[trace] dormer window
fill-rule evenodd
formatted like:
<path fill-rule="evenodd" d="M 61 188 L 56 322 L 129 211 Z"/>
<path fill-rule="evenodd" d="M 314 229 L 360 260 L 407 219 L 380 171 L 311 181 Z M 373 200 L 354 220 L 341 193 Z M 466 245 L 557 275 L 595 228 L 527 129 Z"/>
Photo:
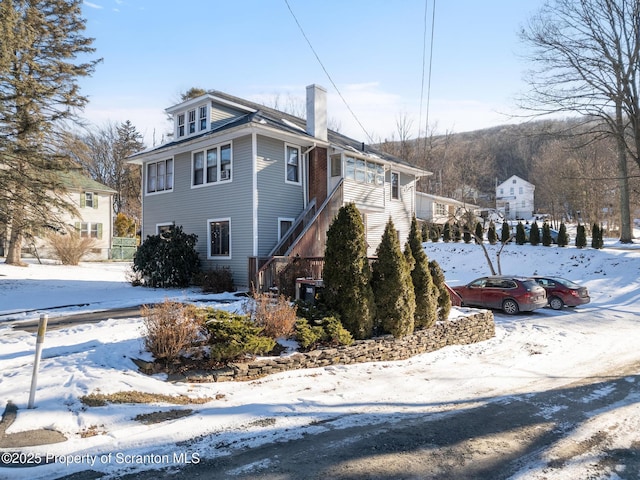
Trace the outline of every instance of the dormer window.
<path fill-rule="evenodd" d="M 195 133 L 196 129 L 196 111 L 191 109 L 188 113 L 188 128 L 189 134 L 191 134 Z"/>
<path fill-rule="evenodd" d="M 207 129 L 207 107 L 202 105 L 199 109 L 199 130 L 202 131 Z"/>
<path fill-rule="evenodd" d="M 180 114 L 179 116 L 178 114 L 178 137 L 181 137 L 185 135 L 185 116 L 184 114 Z"/>

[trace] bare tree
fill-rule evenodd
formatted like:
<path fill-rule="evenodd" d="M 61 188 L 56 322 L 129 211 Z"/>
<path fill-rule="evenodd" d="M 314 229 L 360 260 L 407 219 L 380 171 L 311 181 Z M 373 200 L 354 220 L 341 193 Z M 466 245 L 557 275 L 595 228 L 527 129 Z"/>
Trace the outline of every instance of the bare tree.
<path fill-rule="evenodd" d="M 577 114 L 590 121 L 595 117 L 601 122 L 591 122 L 592 132 L 613 138 L 616 143 L 618 185 L 620 196 L 620 241 L 626 243 L 632 242 L 629 180 L 627 160 L 628 155 L 639 163 L 640 131 L 640 103 L 638 79 L 640 64 L 640 0 L 549 0 L 521 32 L 522 39 L 532 47 L 531 59 L 536 66 L 528 80 L 531 90 L 521 103 L 539 114 L 560 113 Z"/>

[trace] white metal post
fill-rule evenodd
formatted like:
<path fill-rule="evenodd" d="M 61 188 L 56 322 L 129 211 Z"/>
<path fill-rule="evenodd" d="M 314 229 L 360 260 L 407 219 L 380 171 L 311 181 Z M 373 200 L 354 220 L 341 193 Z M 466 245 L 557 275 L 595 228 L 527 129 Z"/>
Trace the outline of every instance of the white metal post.
<path fill-rule="evenodd" d="M 28 405 L 29 409 L 33 408 L 37 383 L 37 377 L 39 365 L 41 357 L 42 348 L 48 320 L 48 314 L 41 314 L 40 316 L 37 337 L 35 357 L 32 378 L 30 394 Z"/>

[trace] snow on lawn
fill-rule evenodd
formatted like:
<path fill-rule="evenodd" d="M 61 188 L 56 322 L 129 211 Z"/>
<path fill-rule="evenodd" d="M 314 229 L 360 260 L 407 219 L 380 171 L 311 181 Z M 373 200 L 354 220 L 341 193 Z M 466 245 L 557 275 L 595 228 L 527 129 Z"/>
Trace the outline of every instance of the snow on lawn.
<path fill-rule="evenodd" d="M 508 245 L 500 255 L 503 273 L 560 275 L 588 286 L 592 303 L 577 308 L 558 311 L 547 309 L 510 317 L 496 312 L 496 337 L 474 345 L 449 347 L 403 361 L 330 367 L 287 372 L 244 383 L 187 384 L 167 382 L 163 375 L 147 376 L 139 373 L 131 358 L 148 358 L 141 339 L 142 320 L 138 317 L 47 331 L 45 340 L 34 409 L 27 409 L 36 336 L 10 326 L 13 322 L 37 318 L 42 311 L 52 316 L 148 303 L 169 298 L 184 300 L 237 299 L 223 308 L 240 310 L 242 302 L 229 294 L 212 298 L 192 289 L 165 291 L 130 286 L 126 281 L 127 264 L 97 263 L 71 267 L 32 264 L 27 269 L 0 264 L 0 411 L 10 400 L 19 407 L 16 421 L 7 429 L 7 434 L 42 428 L 59 430 L 69 439 L 65 442 L 19 450 L 53 462 L 33 468 L 0 469 L 0 478 L 53 478 L 90 468 L 116 476 L 124 471 L 174 465 L 221 453 L 220 445 L 251 446 L 328 429 L 321 421 L 331 420 L 331 429 L 358 423 L 392 420 L 408 413 L 436 413 L 478 405 L 518 393 L 539 392 L 566 385 L 586 376 L 610 373 L 640 359 L 637 341 L 640 324 L 640 249 L 635 245 L 628 249 L 610 242 L 604 250 Z M 426 243 L 425 250 L 430 259 L 438 260 L 451 286 L 461 284 L 490 273 L 480 247 L 462 244 Z M 202 404 L 111 404 L 101 407 L 85 407 L 78 397 L 99 391 L 105 394 L 130 390 L 211 399 Z M 627 404 L 585 423 L 574 434 L 578 440 L 624 419 L 624 425 L 640 425 L 640 410 L 631 398 Z M 134 420 L 134 416 L 173 410 L 192 411 L 187 416 L 149 425 Z M 635 439 L 634 430 L 617 429 L 613 437 L 617 448 L 629 448 Z M 582 478 L 579 464 L 569 466 L 552 478 Z M 493 262 L 497 247 L 490 247 Z"/>

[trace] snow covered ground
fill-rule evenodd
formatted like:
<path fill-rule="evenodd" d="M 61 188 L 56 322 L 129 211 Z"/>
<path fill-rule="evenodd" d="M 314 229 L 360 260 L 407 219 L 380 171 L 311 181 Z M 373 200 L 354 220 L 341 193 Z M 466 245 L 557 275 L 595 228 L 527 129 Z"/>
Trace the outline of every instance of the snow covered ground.
<path fill-rule="evenodd" d="M 181 464 L 216 454 L 216 445 L 250 446 L 323 430 L 323 420 L 332 419 L 332 428 L 399 417 L 408 413 L 435 413 L 482 404 L 503 395 L 540 392 L 560 387 L 583 377 L 610 372 L 640 360 L 640 245 L 624 246 L 608 241 L 605 250 L 507 245 L 502 254 L 503 273 L 560 275 L 588 286 L 592 303 L 578 308 L 554 311 L 549 308 L 511 317 L 496 312 L 496 337 L 475 345 L 449 347 L 400 362 L 373 363 L 288 372 L 245 383 L 184 384 L 167 382 L 163 375 L 147 376 L 139 373 L 130 358 L 151 358 L 143 350 L 140 317 L 75 326 L 46 332 L 34 409 L 28 408 L 36 335 L 9 327 L 12 322 L 37 318 L 43 311 L 53 316 L 149 303 L 169 298 L 181 300 L 212 299 L 195 290 L 155 290 L 131 287 L 126 281 L 127 263 L 83 264 L 77 267 L 31 264 L 27 269 L 0 264 L 0 412 L 10 400 L 18 406 L 18 415 L 6 434 L 41 428 L 56 429 L 68 438 L 67 442 L 20 449 L 36 458 L 49 459 L 51 463 L 31 468 L 0 469 L 0 478 L 31 479 L 52 478 L 90 468 L 112 474 Z M 439 261 L 451 286 L 461 284 L 490 273 L 478 245 L 428 243 L 424 246 L 429 258 Z M 630 448 L 640 427 L 639 398 L 633 398 L 585 422 L 568 441 L 575 441 L 622 421 L 626 427 L 615 430 L 612 448 Z M 110 393 L 130 390 L 213 399 L 207 403 L 182 406 L 165 404 L 134 404 L 85 407 L 78 397 L 94 392 Z M 526 478 L 584 479 L 584 464 L 576 461 L 550 476 L 541 466 L 529 465 Z M 137 415 L 173 410 L 193 410 L 189 416 L 147 426 L 133 419 Z M 223 304 L 224 309 L 241 309 L 241 301 Z M 235 298 L 228 294 L 216 298 Z"/>

